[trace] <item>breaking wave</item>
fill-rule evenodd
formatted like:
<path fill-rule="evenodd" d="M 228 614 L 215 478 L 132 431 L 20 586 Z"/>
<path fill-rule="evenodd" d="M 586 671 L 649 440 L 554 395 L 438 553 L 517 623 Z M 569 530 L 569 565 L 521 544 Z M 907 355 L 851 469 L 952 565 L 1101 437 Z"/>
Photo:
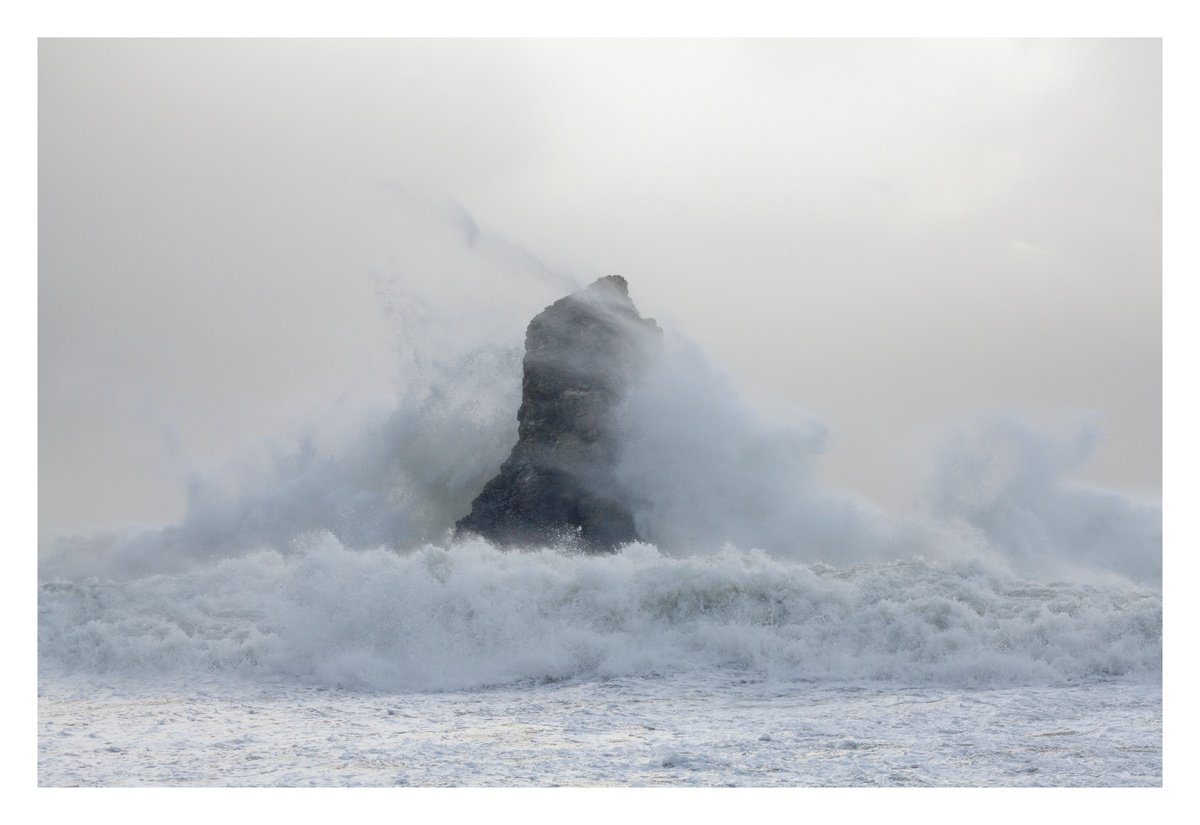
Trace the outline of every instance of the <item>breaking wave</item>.
<path fill-rule="evenodd" d="M 476 540 L 450 549 L 430 545 L 407 553 L 349 550 L 328 534 L 311 537 L 289 555 L 268 549 L 182 573 L 118 582 L 94 580 L 42 584 L 39 641 L 43 671 L 186 679 L 224 677 L 290 681 L 362 689 L 457 689 L 511 683 L 728 669 L 785 680 L 886 680 L 963 685 L 998 685 L 1116 678 L 1157 680 L 1161 672 L 1161 597 L 1154 591 L 1134 586 L 1035 585 L 984 565 L 911 562 L 836 568 L 777 559 L 763 553 L 730 550 L 700 557 L 672 557 L 649 545 L 634 545 L 613 556 L 588 556 L 560 551 L 504 552 Z"/>

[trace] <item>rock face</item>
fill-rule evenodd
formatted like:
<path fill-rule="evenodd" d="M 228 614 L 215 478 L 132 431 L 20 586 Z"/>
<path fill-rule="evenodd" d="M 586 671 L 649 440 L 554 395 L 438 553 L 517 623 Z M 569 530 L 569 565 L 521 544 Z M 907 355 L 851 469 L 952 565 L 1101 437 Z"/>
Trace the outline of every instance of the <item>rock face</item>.
<path fill-rule="evenodd" d="M 613 421 L 615 407 L 661 346 L 661 330 L 652 319 L 643 319 L 629 297 L 626 279 L 616 275 L 600 278 L 585 289 L 557 301 L 535 317 L 527 327 L 518 441 L 495 477 L 490 480 L 472 504 L 470 513 L 456 523 L 456 534 L 474 533 L 503 546 L 534 546 L 573 542 L 590 552 L 605 552 L 638 539 L 629 507 L 623 499 L 613 471 L 620 440 Z"/>

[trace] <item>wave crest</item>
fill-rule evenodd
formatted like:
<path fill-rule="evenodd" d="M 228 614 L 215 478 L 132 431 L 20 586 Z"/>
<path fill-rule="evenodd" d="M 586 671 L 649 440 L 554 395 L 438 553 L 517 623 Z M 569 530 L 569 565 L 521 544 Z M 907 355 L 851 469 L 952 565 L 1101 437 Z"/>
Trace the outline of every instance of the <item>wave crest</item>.
<path fill-rule="evenodd" d="M 1159 679 L 1161 671 L 1161 596 L 1136 586 L 1035 585 L 979 563 L 960 565 L 914 561 L 839 569 L 730 550 L 704 557 L 674 557 L 648 545 L 632 545 L 614 556 L 592 557 L 560 551 L 501 552 L 478 540 L 450 548 L 429 545 L 409 553 L 349 550 L 327 533 L 309 537 L 289 556 L 269 549 L 179 574 L 119 582 L 44 583 L 40 595 L 39 646 L 43 669 L 88 673 L 119 673 L 156 679 L 223 676 L 369 689 L 453 689 L 536 681 L 727 669 L 787 680 L 893 680 L 909 683 L 988 685 L 1107 678 Z"/>

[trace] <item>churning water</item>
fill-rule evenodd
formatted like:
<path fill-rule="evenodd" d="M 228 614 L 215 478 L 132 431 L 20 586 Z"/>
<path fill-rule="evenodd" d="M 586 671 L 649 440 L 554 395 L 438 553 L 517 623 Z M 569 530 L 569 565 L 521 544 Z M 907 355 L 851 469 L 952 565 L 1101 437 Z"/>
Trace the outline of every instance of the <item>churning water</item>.
<path fill-rule="evenodd" d="M 656 785 L 1156 785 L 1161 783 L 1161 510 L 1158 504 L 1071 483 L 1065 477 L 1084 460 L 1098 437 L 1086 427 L 1067 438 L 1051 438 L 1011 417 L 984 419 L 956 429 L 934 461 L 923 512 L 896 516 L 822 489 L 812 475 L 824 438 L 818 422 L 772 422 L 753 409 L 693 346 L 669 337 L 662 364 L 621 409 L 626 447 L 617 471 L 645 541 L 608 556 L 585 556 L 567 547 L 503 552 L 481 541 L 449 542 L 446 532 L 504 458 L 514 438 L 520 350 L 489 344 L 446 355 L 439 376 L 330 452 L 306 443 L 249 479 L 196 481 L 185 517 L 175 527 L 48 541 L 39 559 L 39 776 L 42 784 L 361 785 Z"/>

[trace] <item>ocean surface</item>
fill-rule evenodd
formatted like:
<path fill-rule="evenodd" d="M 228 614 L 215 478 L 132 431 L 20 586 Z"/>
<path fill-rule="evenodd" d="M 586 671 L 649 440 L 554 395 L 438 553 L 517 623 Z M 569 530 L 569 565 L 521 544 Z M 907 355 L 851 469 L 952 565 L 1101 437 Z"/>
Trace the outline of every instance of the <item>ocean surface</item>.
<path fill-rule="evenodd" d="M 501 551 L 480 540 L 451 541 L 448 534 L 513 447 L 521 382 L 521 333 L 529 315 L 515 315 L 511 333 L 492 341 L 489 325 L 415 312 L 425 304 L 406 300 L 404 389 L 397 398 L 294 439 L 286 433 L 207 475 L 187 472 L 187 505 L 177 523 L 84 536 L 42 536 L 38 549 L 39 781 L 41 785 L 315 785 L 1156 786 L 1162 783 L 1162 503 L 1078 482 L 1078 472 L 1104 437 L 1088 420 L 1050 433 L 1010 414 L 982 415 L 954 424 L 913 475 L 911 508 L 896 513 L 820 483 L 827 427 L 808 414 L 765 415 L 694 344 L 667 329 L 662 356 L 613 413 L 622 439 L 613 481 L 645 542 L 599 557 L 563 548 Z"/>
<path fill-rule="evenodd" d="M 1088 581 L 1036 580 L 990 561 L 963 558 L 832 565 L 731 548 L 689 556 L 635 544 L 612 556 L 586 556 L 566 550 L 500 551 L 480 541 L 405 550 L 351 549 L 326 532 L 288 546 L 193 562 L 180 570 L 142 575 L 41 576 L 39 600 L 39 785 L 48 786 L 1159 786 L 1162 780 L 1162 598 L 1158 587 L 1116 576 Z"/>

